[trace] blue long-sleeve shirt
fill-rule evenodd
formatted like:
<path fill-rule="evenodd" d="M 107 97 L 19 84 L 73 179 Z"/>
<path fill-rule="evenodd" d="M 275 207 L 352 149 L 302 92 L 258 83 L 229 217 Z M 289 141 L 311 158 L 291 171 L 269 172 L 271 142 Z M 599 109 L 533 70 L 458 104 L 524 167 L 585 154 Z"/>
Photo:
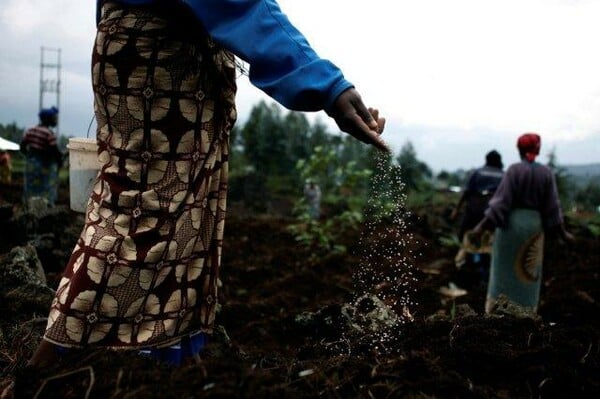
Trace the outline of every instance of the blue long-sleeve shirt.
<path fill-rule="evenodd" d="M 353 85 L 345 79 L 340 69 L 329 61 L 319 57 L 302 34 L 290 22 L 281 10 L 276 0 L 180 0 L 188 6 L 214 40 L 249 64 L 249 76 L 251 83 L 289 109 L 303 111 L 329 110 L 338 96 Z M 148 4 L 155 0 L 116 0 L 124 4 Z M 97 0 L 97 20 L 102 0 Z"/>

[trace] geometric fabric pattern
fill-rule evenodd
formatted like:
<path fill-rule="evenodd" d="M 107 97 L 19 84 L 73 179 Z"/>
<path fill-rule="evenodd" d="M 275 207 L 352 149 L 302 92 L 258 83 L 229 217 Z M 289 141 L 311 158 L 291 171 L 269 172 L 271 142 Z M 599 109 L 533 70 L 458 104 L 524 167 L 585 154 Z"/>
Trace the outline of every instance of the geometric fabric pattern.
<path fill-rule="evenodd" d="M 528 283 L 535 283 L 541 280 L 544 252 L 544 232 L 537 232 L 523 242 L 516 255 L 514 265 L 516 275 L 521 282 Z"/>
<path fill-rule="evenodd" d="M 98 155 L 102 165 L 87 205 L 85 225 L 68 262 L 52 305 L 44 339 L 64 347 L 97 346 L 125 349 L 167 346 L 194 332 L 212 332 L 217 304 L 217 291 L 226 208 L 229 143 L 229 134 L 235 120 L 235 58 L 213 42 L 187 8 L 175 2 L 162 2 L 149 6 L 127 6 L 105 2 L 92 54 L 92 74 L 97 131 Z"/>

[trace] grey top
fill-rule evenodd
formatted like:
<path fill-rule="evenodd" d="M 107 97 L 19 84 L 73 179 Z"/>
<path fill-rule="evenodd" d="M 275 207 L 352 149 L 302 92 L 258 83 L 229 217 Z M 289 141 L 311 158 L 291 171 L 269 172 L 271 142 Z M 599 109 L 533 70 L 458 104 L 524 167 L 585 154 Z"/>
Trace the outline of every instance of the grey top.
<path fill-rule="evenodd" d="M 523 161 L 511 165 L 504 175 L 494 195 L 490 201 L 485 215 L 496 227 L 505 227 L 511 210 L 517 208 L 533 209 L 540 212 L 543 224 L 546 229 L 562 224 L 563 217 L 554 174 L 550 168 L 536 162 L 531 163 Z"/>

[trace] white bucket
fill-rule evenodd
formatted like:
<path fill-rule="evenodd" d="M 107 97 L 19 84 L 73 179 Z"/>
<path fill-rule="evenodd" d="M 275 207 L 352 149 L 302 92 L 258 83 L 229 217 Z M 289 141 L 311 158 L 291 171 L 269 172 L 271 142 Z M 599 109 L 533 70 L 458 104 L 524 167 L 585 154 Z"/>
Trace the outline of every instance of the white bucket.
<path fill-rule="evenodd" d="M 70 208 L 75 212 L 85 213 L 90 195 L 98 173 L 101 167 L 97 153 L 97 144 L 96 139 L 84 138 L 70 138 L 67 147 L 69 150 L 69 174 L 70 196 Z"/>

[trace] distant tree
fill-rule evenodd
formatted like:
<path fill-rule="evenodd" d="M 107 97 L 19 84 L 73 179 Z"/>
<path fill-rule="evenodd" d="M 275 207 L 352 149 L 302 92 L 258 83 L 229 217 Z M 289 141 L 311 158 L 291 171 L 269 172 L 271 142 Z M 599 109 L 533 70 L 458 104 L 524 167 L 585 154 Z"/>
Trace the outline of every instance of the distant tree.
<path fill-rule="evenodd" d="M 314 138 L 325 138 L 327 133 L 320 126 L 312 127 L 304 114 L 299 112 L 288 112 L 284 114 L 281 107 L 275 103 L 267 104 L 263 100 L 253 107 L 246 123 L 240 130 L 240 139 L 238 143 L 243 150 L 246 160 L 258 174 L 281 175 L 289 175 L 293 170 L 298 159 L 305 159 L 316 145 Z"/>
<path fill-rule="evenodd" d="M 552 148 L 548 154 L 548 161 L 547 166 L 551 168 L 554 173 L 560 200 L 564 207 L 569 207 L 572 202 L 576 188 L 570 176 L 565 168 L 559 165 L 556 153 L 556 149 Z"/>
<path fill-rule="evenodd" d="M 574 200 L 577 205 L 585 210 L 594 211 L 600 207 L 600 183 L 593 181 L 591 181 L 583 188 L 577 191 L 574 197 Z"/>
<path fill-rule="evenodd" d="M 335 135 L 331 134 L 328 130 L 326 125 L 319 120 L 316 120 L 310 127 L 310 132 L 308 140 L 308 144 L 311 151 L 318 146 L 330 146 L 339 138 Z"/>
<path fill-rule="evenodd" d="M 14 122 L 6 125 L 0 124 L 0 136 L 11 141 L 19 143 L 21 140 L 23 133 L 25 129 L 21 127 L 17 126 L 18 125 Z"/>
<path fill-rule="evenodd" d="M 328 193 L 339 191 L 358 193 L 364 199 L 368 186 L 368 179 L 357 178 L 366 170 L 373 170 L 373 149 L 345 134 L 333 134 L 327 130 L 327 126 L 319 120 L 311 124 L 304 113 L 283 110 L 278 104 L 261 101 L 252 108 L 248 119 L 242 126 L 238 125 L 232 130 L 230 138 L 230 200 L 241 200 L 247 205 L 255 209 L 262 210 L 269 208 L 269 203 L 279 203 L 287 197 L 300 195 L 303 191 L 304 179 L 315 178 L 320 182 L 326 203 Z M 342 197 L 341 204 L 349 202 L 352 209 L 354 198 Z M 307 168 L 298 167 L 299 162 L 311 163 Z"/>
<path fill-rule="evenodd" d="M 244 174 L 248 173 L 249 167 L 243 148 L 240 128 L 236 124 L 231 131 L 230 136 L 229 165 L 230 179 L 234 179 L 239 176 L 243 176 Z"/>
<path fill-rule="evenodd" d="M 440 171 L 436 177 L 437 179 L 447 181 L 450 177 L 450 173 L 447 171 L 444 170 Z"/>
<path fill-rule="evenodd" d="M 401 180 L 408 191 L 422 191 L 431 187 L 430 179 L 433 175 L 433 173 L 427 164 L 419 160 L 413 145 L 409 140 L 402 147 L 396 160 L 400 168 L 400 172 Z"/>
<path fill-rule="evenodd" d="M 289 171 L 289 168 L 294 168 L 297 160 L 306 158 L 310 154 L 312 149 L 309 142 L 310 130 L 310 124 L 304 113 L 296 112 L 288 112 L 282 122 L 286 132 L 286 140 L 284 168 Z"/>
<path fill-rule="evenodd" d="M 304 182 L 296 165 L 299 160 L 308 159 L 317 147 L 322 146 L 332 150 L 339 156 L 344 147 L 343 143 L 339 137 L 328 132 L 325 125 L 319 121 L 311 125 L 304 113 L 283 110 L 278 104 L 261 101 L 253 107 L 245 124 L 232 132 L 231 141 L 231 199 L 243 199 L 246 204 L 258 209 L 265 207 L 265 203 L 283 196 L 295 195 L 302 192 Z"/>
<path fill-rule="evenodd" d="M 262 101 L 252 108 L 248 120 L 241 129 L 242 144 L 245 156 L 249 164 L 257 174 L 262 175 L 269 173 L 278 173 L 286 168 L 281 164 L 285 156 L 286 148 L 286 134 L 282 121 L 281 110 L 276 104 L 268 105 Z"/>
<path fill-rule="evenodd" d="M 449 186 L 460 186 L 462 183 L 462 174 L 458 172 L 450 172 L 445 170 L 441 170 L 436 177 L 439 181 L 443 181 L 444 182 Z"/>
<path fill-rule="evenodd" d="M 235 153 L 239 151 L 243 151 L 242 141 L 241 138 L 240 129 L 238 125 L 234 125 L 230 132 L 229 142 L 230 144 L 230 154 Z"/>

